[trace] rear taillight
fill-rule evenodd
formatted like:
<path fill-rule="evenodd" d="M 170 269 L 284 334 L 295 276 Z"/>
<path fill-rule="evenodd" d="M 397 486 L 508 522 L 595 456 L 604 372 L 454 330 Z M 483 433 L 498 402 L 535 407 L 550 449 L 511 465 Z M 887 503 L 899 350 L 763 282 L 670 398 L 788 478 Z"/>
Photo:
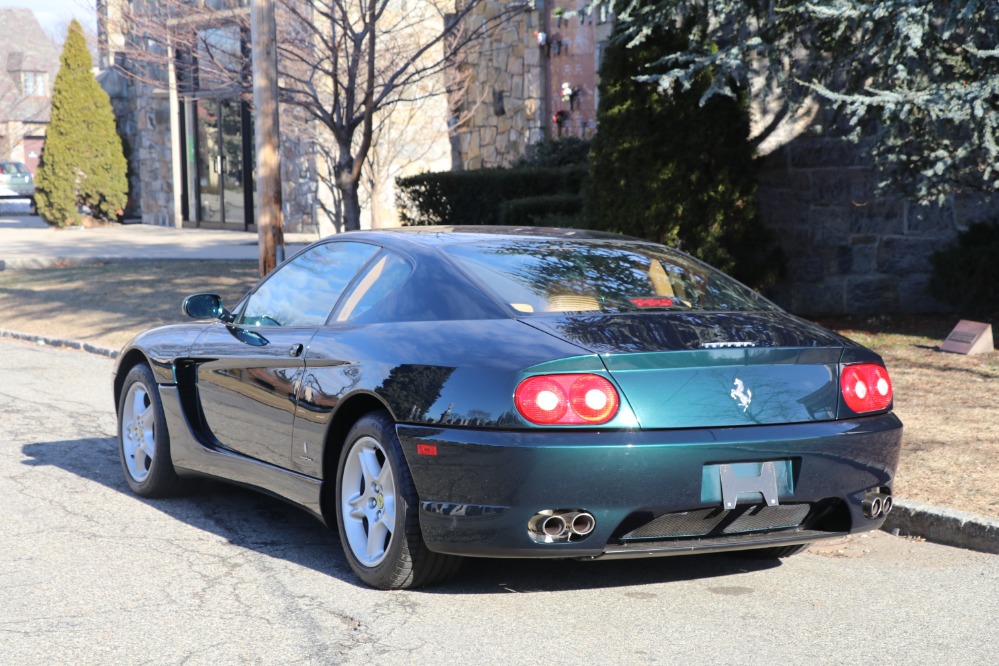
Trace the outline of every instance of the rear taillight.
<path fill-rule="evenodd" d="M 520 414 L 530 422 L 542 425 L 597 425 L 606 423 L 614 418 L 621 403 L 615 387 L 606 379 L 598 375 L 580 374 L 530 376 L 519 384 L 515 392 L 515 403 Z"/>
<path fill-rule="evenodd" d="M 864 363 L 845 366 L 841 374 L 840 381 L 841 392 L 847 406 L 856 413 L 863 413 L 883 410 L 889 407 L 893 398 L 893 393 L 891 380 L 886 369 L 881 365 Z"/>

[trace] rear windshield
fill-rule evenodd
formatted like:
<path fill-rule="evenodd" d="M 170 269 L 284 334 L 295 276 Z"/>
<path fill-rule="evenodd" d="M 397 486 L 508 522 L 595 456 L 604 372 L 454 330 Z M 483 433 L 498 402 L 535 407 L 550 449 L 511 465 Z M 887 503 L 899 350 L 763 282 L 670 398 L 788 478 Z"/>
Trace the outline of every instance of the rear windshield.
<path fill-rule="evenodd" d="M 518 313 L 533 315 L 557 312 L 593 312 L 612 313 L 654 310 L 696 310 L 719 311 L 771 310 L 777 307 L 731 278 L 678 252 L 654 244 L 550 239 L 502 239 L 447 246 L 443 251 L 469 273 L 481 286 Z"/>

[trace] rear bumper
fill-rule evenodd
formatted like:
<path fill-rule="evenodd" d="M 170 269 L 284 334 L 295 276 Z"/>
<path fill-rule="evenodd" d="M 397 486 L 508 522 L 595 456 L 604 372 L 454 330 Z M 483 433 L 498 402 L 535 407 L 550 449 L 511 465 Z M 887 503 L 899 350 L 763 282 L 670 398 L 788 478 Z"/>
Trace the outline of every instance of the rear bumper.
<path fill-rule="evenodd" d="M 842 421 L 788 425 L 646 431 L 572 431 L 498 432 L 485 430 L 398 426 L 399 436 L 421 500 L 421 525 L 428 547 L 439 552 L 470 556 L 591 558 L 650 556 L 746 549 L 802 543 L 878 528 L 884 520 L 865 517 L 861 501 L 870 490 L 891 488 L 901 446 L 902 424 L 894 414 L 888 414 Z M 808 516 L 796 527 L 729 534 L 720 531 L 695 537 L 621 539 L 639 523 L 666 514 L 712 508 L 722 510 L 717 477 L 708 472 L 719 464 L 786 460 L 792 477 L 790 486 L 781 493 L 780 504 L 809 505 Z M 527 532 L 528 522 L 539 510 L 586 510 L 596 518 L 596 529 L 582 540 L 566 543 L 536 543 Z M 435 444 L 436 455 L 418 454 L 417 444 Z"/>

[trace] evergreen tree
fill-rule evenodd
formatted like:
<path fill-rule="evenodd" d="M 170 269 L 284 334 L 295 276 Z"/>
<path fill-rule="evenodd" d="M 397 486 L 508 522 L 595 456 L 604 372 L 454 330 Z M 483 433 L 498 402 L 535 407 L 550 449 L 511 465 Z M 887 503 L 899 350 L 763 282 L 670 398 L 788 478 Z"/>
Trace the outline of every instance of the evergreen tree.
<path fill-rule="evenodd" d="M 109 98 L 92 74 L 92 61 L 80 24 L 74 20 L 70 25 L 66 42 L 60 58 L 60 68 L 53 86 L 51 121 L 46 134 L 45 144 L 36 178 L 36 201 L 39 214 L 48 222 L 60 226 L 76 223 L 79 205 L 90 206 L 92 217 L 112 220 L 125 206 L 127 199 L 127 167 Z"/>
<path fill-rule="evenodd" d="M 748 142 L 749 122 L 747 106 L 740 100 L 722 96 L 713 97 L 700 107 L 699 100 L 711 82 L 709 77 L 700 77 L 686 93 L 677 86 L 664 90 L 635 78 L 647 70 L 643 66 L 683 47 L 687 39 L 683 31 L 655 26 L 640 44 L 630 49 L 624 36 L 628 26 L 619 24 L 605 52 L 601 70 L 597 133 L 591 145 L 591 186 L 588 209 L 591 225 L 679 247 L 757 288 L 770 285 L 778 275 L 781 261 L 758 217 L 752 149 Z"/>
<path fill-rule="evenodd" d="M 761 102 L 783 102 L 790 110 L 814 93 L 823 98 L 846 118 L 847 138 L 869 140 L 874 164 L 882 176 L 882 184 L 926 203 L 938 202 L 954 191 L 999 192 L 999 2 L 995 0 L 812 0 L 593 0 L 588 9 L 612 9 L 634 43 L 641 43 L 653 26 L 668 27 L 684 22 L 691 28 L 681 49 L 644 61 L 658 68 L 644 77 L 668 88 L 678 82 L 686 89 L 706 75 L 712 84 L 704 89 L 703 100 L 718 95 L 735 97 L 733 82 L 744 90 L 751 84 Z"/>

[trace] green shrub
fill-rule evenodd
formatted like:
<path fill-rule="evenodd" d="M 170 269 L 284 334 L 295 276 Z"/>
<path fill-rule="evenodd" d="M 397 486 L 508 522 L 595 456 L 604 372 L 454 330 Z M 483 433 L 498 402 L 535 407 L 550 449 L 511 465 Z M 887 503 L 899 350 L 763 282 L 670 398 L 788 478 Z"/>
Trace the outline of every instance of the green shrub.
<path fill-rule="evenodd" d="M 579 226 L 582 222 L 581 216 L 583 204 L 582 197 L 578 194 L 568 193 L 516 199 L 501 203 L 499 209 L 499 223 L 503 225 L 518 226 L 551 226 L 566 227 Z"/>
<path fill-rule="evenodd" d="M 931 255 L 932 274 L 928 294 L 938 300 L 951 306 L 961 315 L 988 320 L 999 316 L 999 234 L 999 221 L 971 225 L 957 236 L 953 244 Z"/>
<path fill-rule="evenodd" d="M 528 155 L 518 161 L 515 166 L 522 167 L 557 167 L 587 164 L 589 159 L 590 141 L 575 137 L 565 137 L 554 139 L 546 139 L 528 147 Z"/>
<path fill-rule="evenodd" d="M 49 223 L 61 226 L 77 223 L 79 206 L 89 206 L 93 218 L 112 219 L 126 206 L 128 187 L 126 173 L 127 167 L 109 98 L 99 85 L 92 72 L 92 61 L 80 24 L 74 20 L 70 26 L 53 89 L 51 118 L 35 182 L 38 213 Z"/>
<path fill-rule="evenodd" d="M 750 123 L 746 102 L 717 95 L 701 105 L 700 100 L 711 81 L 705 76 L 685 92 L 678 87 L 665 92 L 653 84 L 637 81 L 636 76 L 654 72 L 643 65 L 685 48 L 688 36 L 682 31 L 653 26 L 644 42 L 629 49 L 622 33 L 616 33 L 606 49 L 600 75 L 599 129 L 592 143 L 590 186 L 586 196 L 589 226 L 677 246 L 759 289 L 774 283 L 784 265 L 777 244 L 758 218 L 753 153 L 748 140 Z"/>
<path fill-rule="evenodd" d="M 578 194 L 587 169 L 580 166 L 564 168 L 487 169 L 470 171 L 431 172 L 397 179 L 397 202 L 403 224 L 415 226 L 430 225 L 500 225 L 500 206 L 507 201 L 560 194 Z"/>

